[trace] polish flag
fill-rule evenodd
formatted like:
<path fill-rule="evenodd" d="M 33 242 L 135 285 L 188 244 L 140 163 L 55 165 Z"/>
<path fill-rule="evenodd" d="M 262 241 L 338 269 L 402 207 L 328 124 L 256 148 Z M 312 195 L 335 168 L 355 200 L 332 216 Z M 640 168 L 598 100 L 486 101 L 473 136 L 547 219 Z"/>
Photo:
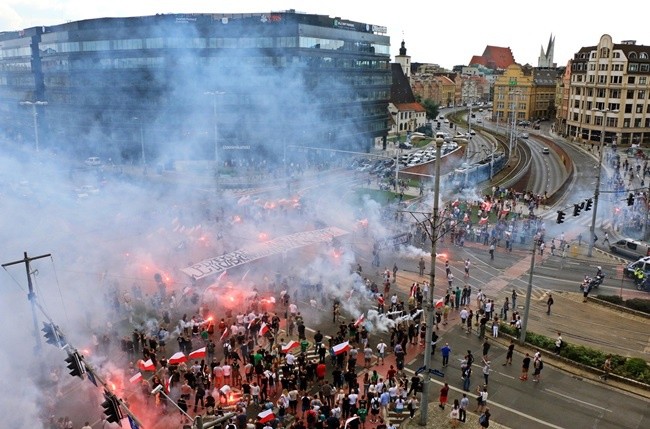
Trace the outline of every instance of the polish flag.
<path fill-rule="evenodd" d="M 299 346 L 299 344 L 297 341 L 293 340 L 291 341 L 290 341 L 282 347 L 282 351 L 283 353 L 287 353 L 292 349 Z"/>
<path fill-rule="evenodd" d="M 171 393 L 171 385 L 172 377 L 174 376 L 170 376 L 165 382 L 165 390 L 168 394 Z"/>
<path fill-rule="evenodd" d="M 442 308 L 444 305 L 444 299 L 442 298 L 435 302 L 435 308 Z"/>
<path fill-rule="evenodd" d="M 260 423 L 266 423 L 271 421 L 276 418 L 275 417 L 275 416 L 272 409 L 268 409 L 261 412 L 257 415 L 259 424 Z"/>
<path fill-rule="evenodd" d="M 247 328 L 249 330 L 251 330 L 252 326 L 256 323 L 254 322 L 258 319 L 254 319 L 250 321 Z"/>
<path fill-rule="evenodd" d="M 347 428 L 349 424 L 350 423 L 356 419 L 359 419 L 359 416 L 357 415 L 354 416 L 349 418 L 345 421 L 344 429 L 348 429 Z"/>
<path fill-rule="evenodd" d="M 365 319 L 365 318 L 364 314 L 361 314 L 355 322 L 354 325 L 356 327 L 358 327 L 362 324 Z"/>
<path fill-rule="evenodd" d="M 205 358 L 206 354 L 206 347 L 203 347 L 193 351 L 189 354 L 189 359 L 198 359 Z"/>
<path fill-rule="evenodd" d="M 260 325 L 259 336 L 264 336 L 268 331 L 269 333 L 269 328 L 267 324 L 264 322 Z"/>
<path fill-rule="evenodd" d="M 478 223 L 480 224 L 478 225 L 484 225 L 488 223 L 489 218 L 488 217 L 484 217 L 480 219 Z"/>
<path fill-rule="evenodd" d="M 220 336 L 220 341 L 225 341 L 229 334 L 229 328 L 226 328 L 222 333 L 221 338 Z"/>
<path fill-rule="evenodd" d="M 179 364 L 187 361 L 187 358 L 184 353 L 180 352 L 176 352 L 173 356 L 169 358 L 168 363 L 174 365 Z"/>
<path fill-rule="evenodd" d="M 132 383 L 136 383 L 139 382 L 143 378 L 141 373 L 139 371 L 128 380 Z"/>
<path fill-rule="evenodd" d="M 335 355 L 338 355 L 346 352 L 350 350 L 350 348 L 349 341 L 345 341 L 345 342 L 338 344 L 333 347 L 333 351 Z"/>
<path fill-rule="evenodd" d="M 145 362 L 141 360 L 138 363 L 139 369 L 143 371 L 155 371 L 155 366 L 152 361 L 153 360 L 149 359 Z"/>

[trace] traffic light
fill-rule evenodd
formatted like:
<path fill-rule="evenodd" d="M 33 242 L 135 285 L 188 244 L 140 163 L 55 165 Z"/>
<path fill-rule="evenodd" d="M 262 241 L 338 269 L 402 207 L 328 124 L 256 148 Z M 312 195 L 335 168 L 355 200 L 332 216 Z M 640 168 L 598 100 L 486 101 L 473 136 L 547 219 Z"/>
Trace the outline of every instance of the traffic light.
<path fill-rule="evenodd" d="M 107 416 L 106 421 L 113 423 L 117 423 L 121 428 L 121 421 L 123 417 L 121 411 L 119 402 L 115 395 L 105 390 L 104 393 L 105 401 L 101 404 L 104 409 L 104 414 Z"/>
<path fill-rule="evenodd" d="M 65 346 L 65 340 L 58 328 L 54 323 L 49 323 L 43 322 L 44 327 L 42 329 L 42 333 L 43 331 L 47 343 L 61 347 Z"/>
<path fill-rule="evenodd" d="M 555 221 L 559 224 L 564 223 L 565 216 L 566 216 L 565 212 L 561 211 L 557 211 L 557 221 Z"/>
<path fill-rule="evenodd" d="M 630 193 L 627 199 L 627 204 L 628 206 L 632 206 L 634 203 L 635 198 L 633 193 Z"/>
<path fill-rule="evenodd" d="M 82 360 L 80 355 L 76 352 L 69 353 L 67 358 L 65 360 L 68 364 L 67 366 L 70 371 L 70 375 L 79 377 L 83 377 L 83 375 L 86 371 Z"/>
<path fill-rule="evenodd" d="M 593 202 L 594 201 L 590 198 L 586 200 L 586 205 L 584 210 L 586 211 L 590 211 L 592 207 Z"/>
<path fill-rule="evenodd" d="M 574 204 L 573 216 L 579 216 L 581 209 L 580 205 L 578 204 Z"/>

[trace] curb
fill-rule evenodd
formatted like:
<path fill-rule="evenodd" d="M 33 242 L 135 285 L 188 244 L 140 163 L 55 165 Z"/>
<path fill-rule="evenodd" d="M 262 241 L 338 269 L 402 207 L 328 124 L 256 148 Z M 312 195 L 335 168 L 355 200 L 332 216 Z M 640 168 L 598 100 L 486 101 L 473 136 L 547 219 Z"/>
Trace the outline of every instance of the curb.
<path fill-rule="evenodd" d="M 634 315 L 646 319 L 650 319 L 650 314 L 636 310 L 630 308 L 593 297 L 586 298 L 591 302 L 619 311 Z"/>
<path fill-rule="evenodd" d="M 544 358 L 545 362 L 563 371 L 573 374 L 577 377 L 583 375 L 576 372 L 570 371 L 571 368 L 578 369 L 589 374 L 598 376 L 603 375 L 604 371 L 569 359 L 561 356 L 556 355 L 550 351 L 536 347 L 527 342 L 520 346 L 530 350 L 539 350 L 544 352 Z M 616 385 L 610 384 L 608 386 L 633 394 L 647 398 L 650 398 L 650 385 L 611 373 L 609 377 L 611 381 L 617 381 Z M 492 339 L 502 345 L 506 344 L 498 339 L 498 338 L 503 337 L 514 340 L 518 345 L 518 339 L 509 334 L 500 331 L 499 337 Z M 590 380 L 596 382 L 602 381 L 599 379 L 587 378 Z"/>

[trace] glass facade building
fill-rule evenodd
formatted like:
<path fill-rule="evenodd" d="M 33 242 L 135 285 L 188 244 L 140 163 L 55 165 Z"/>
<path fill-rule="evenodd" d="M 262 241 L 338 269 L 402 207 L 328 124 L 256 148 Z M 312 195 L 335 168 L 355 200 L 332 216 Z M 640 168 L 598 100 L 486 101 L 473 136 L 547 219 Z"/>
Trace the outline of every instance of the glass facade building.
<path fill-rule="evenodd" d="M 369 149 L 376 137 L 385 137 L 389 127 L 388 106 L 391 83 L 389 40 L 384 27 L 323 16 L 287 11 L 255 14 L 177 14 L 122 18 L 100 18 L 0 34 L 0 128 L 8 137 L 31 142 L 37 126 L 42 145 L 85 155 L 113 156 L 119 159 L 137 161 L 145 149 L 152 157 L 163 156 L 179 159 L 212 159 L 219 150 L 227 160 L 226 148 L 246 147 L 261 156 L 295 145 L 363 150 Z"/>

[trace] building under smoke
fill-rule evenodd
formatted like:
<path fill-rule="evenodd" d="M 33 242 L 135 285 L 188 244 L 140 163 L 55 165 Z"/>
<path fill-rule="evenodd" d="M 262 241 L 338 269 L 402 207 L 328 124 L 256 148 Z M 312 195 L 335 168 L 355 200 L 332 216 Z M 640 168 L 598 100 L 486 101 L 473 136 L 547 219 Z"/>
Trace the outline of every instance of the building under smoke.
<path fill-rule="evenodd" d="M 365 149 L 377 138 L 387 135 L 391 77 L 389 48 L 391 43 L 385 28 L 326 16 L 298 13 L 292 11 L 252 14 L 176 14 L 121 18 L 100 18 L 0 33 L 0 132 L 29 144 L 40 137 L 40 144 L 84 156 L 94 155 L 138 163 L 145 152 L 147 160 L 178 159 L 226 160 L 239 156 L 256 156 L 271 160 L 283 158 L 292 145 Z"/>

